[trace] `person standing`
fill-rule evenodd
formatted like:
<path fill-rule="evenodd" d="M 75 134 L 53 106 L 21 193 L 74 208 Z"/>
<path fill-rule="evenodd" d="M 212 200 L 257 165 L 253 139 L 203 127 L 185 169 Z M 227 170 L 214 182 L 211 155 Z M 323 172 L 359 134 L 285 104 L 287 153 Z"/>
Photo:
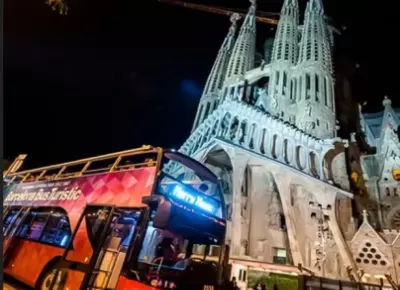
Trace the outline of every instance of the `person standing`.
<path fill-rule="evenodd" d="M 228 286 L 228 290 L 236 290 L 237 285 L 236 282 L 236 277 L 232 277 L 232 278 Z"/>

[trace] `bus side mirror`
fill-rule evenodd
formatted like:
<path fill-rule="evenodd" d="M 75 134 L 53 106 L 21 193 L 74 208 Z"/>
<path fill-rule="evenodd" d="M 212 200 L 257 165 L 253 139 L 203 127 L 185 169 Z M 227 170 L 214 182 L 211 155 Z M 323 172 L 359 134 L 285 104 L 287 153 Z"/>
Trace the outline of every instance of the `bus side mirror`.
<path fill-rule="evenodd" d="M 159 229 L 167 229 L 168 227 L 169 218 L 171 211 L 171 202 L 166 200 L 163 200 L 163 201 L 159 203 L 154 217 L 153 220 L 153 226 Z"/>
<path fill-rule="evenodd" d="M 155 208 L 157 207 L 159 203 L 161 203 L 164 198 L 160 196 L 155 195 L 152 195 L 143 197 L 142 198 L 141 202 L 151 207 L 151 208 Z"/>
<path fill-rule="evenodd" d="M 168 227 L 168 223 L 171 210 L 171 203 L 163 197 L 162 196 L 150 195 L 152 196 L 147 196 L 142 198 L 142 203 L 147 204 L 151 209 L 155 211 L 155 215 L 153 219 L 153 226 L 159 229 L 165 229 Z"/>

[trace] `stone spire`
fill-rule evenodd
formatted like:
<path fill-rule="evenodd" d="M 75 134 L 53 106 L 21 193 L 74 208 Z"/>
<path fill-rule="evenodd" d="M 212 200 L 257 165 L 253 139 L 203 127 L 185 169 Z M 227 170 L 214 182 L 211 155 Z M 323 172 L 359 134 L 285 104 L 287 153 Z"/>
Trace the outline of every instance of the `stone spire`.
<path fill-rule="evenodd" d="M 385 95 L 383 102 L 384 109 L 381 128 L 380 141 L 379 140 L 380 146 L 378 146 L 377 151 L 391 155 L 391 154 L 398 155 L 399 150 L 400 146 L 399 142 L 399 138 L 396 138 L 398 129 L 400 125 L 400 120 L 392 107 L 392 103 L 390 99 Z"/>
<path fill-rule="evenodd" d="M 297 66 L 298 70 L 298 88 L 296 124 L 299 128 L 318 138 L 325 139 L 333 138 L 336 134 L 336 121 L 334 95 L 334 84 L 332 62 L 331 44 L 329 38 L 329 34 L 328 27 L 325 21 L 322 0 L 310 0 L 307 4 L 302 32 L 298 62 Z"/>
<path fill-rule="evenodd" d="M 192 130 L 192 132 L 206 119 L 208 115 L 212 113 L 218 105 L 220 101 L 218 97 L 222 88 L 226 73 L 228 63 L 232 50 L 234 43 L 236 30 L 237 26 L 237 22 L 240 18 L 239 14 L 235 13 L 230 17 L 231 23 L 232 23 L 228 33 L 223 42 L 208 78 L 199 104 L 195 119 Z"/>
<path fill-rule="evenodd" d="M 272 58 L 272 62 L 280 61 L 284 61 L 289 62 L 292 64 L 296 64 L 297 58 L 298 35 L 299 13 L 299 9 L 297 0 L 285 0 L 280 14 L 280 20 L 277 29 L 273 49 Z"/>
<path fill-rule="evenodd" d="M 256 39 L 256 17 L 255 13 L 256 9 L 256 0 L 250 0 L 251 5 L 242 25 L 233 49 L 232 54 L 229 61 L 227 73 L 224 84 L 224 90 L 235 84 L 243 77 L 246 72 L 254 68 L 255 51 Z M 226 95 L 226 92 L 223 94 Z"/>
<path fill-rule="evenodd" d="M 297 63 L 298 45 L 298 35 L 299 13 L 299 9 L 297 0 L 285 0 L 281 11 L 281 15 L 274 41 L 271 62 L 271 76 L 268 88 L 268 95 L 265 96 L 263 102 L 268 111 L 273 115 L 290 122 L 294 124 L 294 115 L 292 116 L 288 113 L 288 109 L 291 104 L 295 102 L 296 96 L 296 80 L 291 78 L 291 68 Z"/>

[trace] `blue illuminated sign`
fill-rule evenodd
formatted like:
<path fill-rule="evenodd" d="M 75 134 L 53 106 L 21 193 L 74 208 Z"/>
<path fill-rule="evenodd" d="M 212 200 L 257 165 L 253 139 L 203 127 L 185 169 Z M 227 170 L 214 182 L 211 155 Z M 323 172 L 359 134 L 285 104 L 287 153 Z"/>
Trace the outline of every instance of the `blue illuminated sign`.
<path fill-rule="evenodd" d="M 183 186 L 177 185 L 175 186 L 174 186 L 172 190 L 171 195 L 184 202 L 189 204 L 194 205 L 201 209 L 210 213 L 214 213 L 216 209 L 216 206 L 212 204 L 211 200 L 209 200 L 205 197 L 203 197 L 193 193 L 191 193 L 184 189 Z"/>

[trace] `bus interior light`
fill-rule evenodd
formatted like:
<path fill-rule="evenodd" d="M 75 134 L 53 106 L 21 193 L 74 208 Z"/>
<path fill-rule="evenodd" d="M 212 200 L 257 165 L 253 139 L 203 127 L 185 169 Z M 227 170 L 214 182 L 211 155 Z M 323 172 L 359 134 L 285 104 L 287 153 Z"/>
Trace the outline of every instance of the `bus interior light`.
<path fill-rule="evenodd" d="M 65 246 L 68 240 L 69 236 L 70 235 L 64 235 L 64 236 L 61 241 L 60 244 L 61 246 Z"/>

